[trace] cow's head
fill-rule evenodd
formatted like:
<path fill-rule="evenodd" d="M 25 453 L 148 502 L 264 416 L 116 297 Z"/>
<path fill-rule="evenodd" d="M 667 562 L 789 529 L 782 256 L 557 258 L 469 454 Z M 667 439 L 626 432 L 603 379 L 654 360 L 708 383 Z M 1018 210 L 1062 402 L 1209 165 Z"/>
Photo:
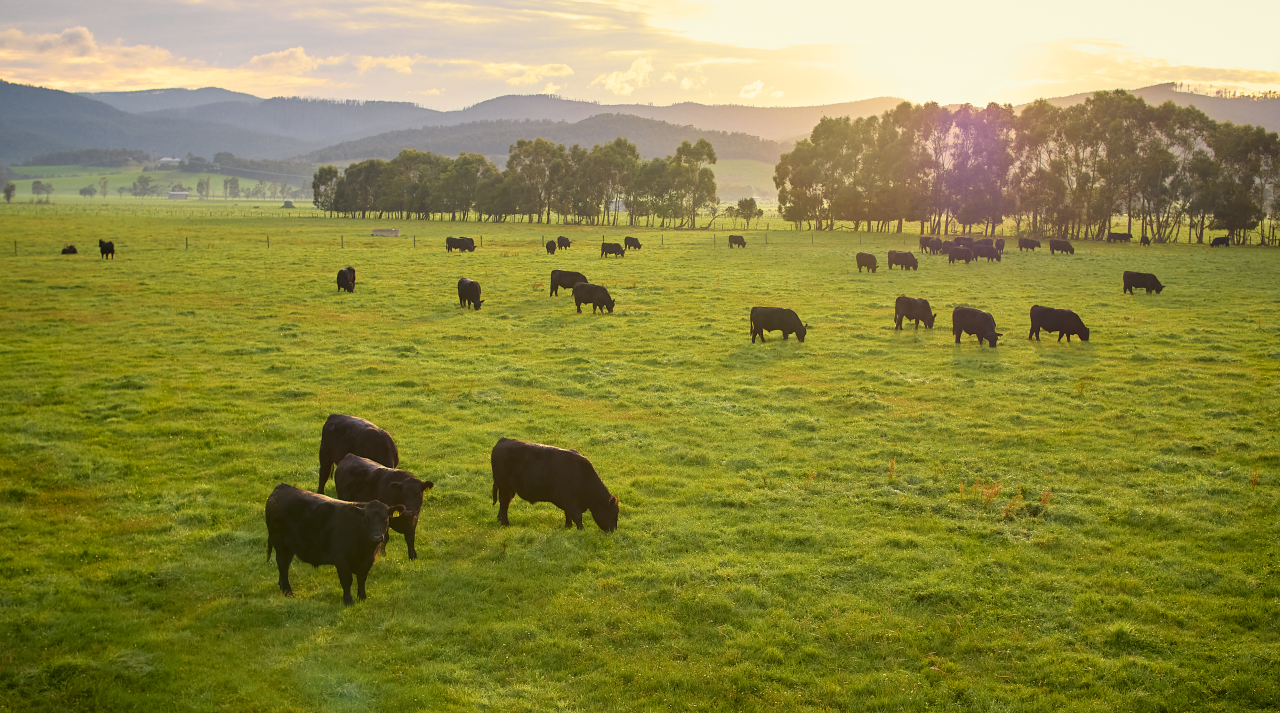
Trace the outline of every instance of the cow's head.
<path fill-rule="evenodd" d="M 614 310 L 615 302 L 614 298 L 610 298 L 604 305 L 607 309 L 610 314 L 612 314 Z"/>
<path fill-rule="evenodd" d="M 800 343 L 804 342 L 806 334 L 807 334 L 808 326 L 807 324 L 802 324 L 800 328 L 795 332 L 797 339 Z"/>
<path fill-rule="evenodd" d="M 1154 289 L 1157 294 L 1160 294 L 1162 291 L 1164 286 L 1161 283 L 1160 285 L 1157 281 L 1157 285 Z"/>
<path fill-rule="evenodd" d="M 927 328 L 932 329 L 936 318 L 936 313 L 931 314 L 923 320 Z"/>
<path fill-rule="evenodd" d="M 606 504 L 589 509 L 593 519 L 602 531 L 611 532 L 615 531 L 617 527 L 620 505 L 619 500 L 612 495 Z"/>
<path fill-rule="evenodd" d="M 988 341 L 990 348 L 994 348 L 997 346 L 997 342 L 998 338 L 1003 336 L 1003 333 L 990 332 L 989 335 Z"/>
<path fill-rule="evenodd" d="M 481 306 L 485 300 L 481 300 L 474 302 L 474 310 L 478 312 L 481 308 Z"/>
<path fill-rule="evenodd" d="M 380 501 L 375 500 L 364 503 L 352 504 L 361 515 L 364 527 L 352 535 L 358 540 L 385 546 L 390 518 L 401 516 L 405 510 L 404 505 L 396 505 L 390 506 Z"/>
<path fill-rule="evenodd" d="M 390 501 L 404 505 L 403 517 L 411 518 L 416 522 L 421 510 L 425 492 L 433 488 L 434 484 L 432 481 L 423 481 L 415 478 L 393 482 L 387 485 L 386 496 Z"/>
<path fill-rule="evenodd" d="M 1077 333 L 1081 341 L 1088 342 L 1090 332 L 1089 328 L 1082 326 L 1080 332 Z"/>

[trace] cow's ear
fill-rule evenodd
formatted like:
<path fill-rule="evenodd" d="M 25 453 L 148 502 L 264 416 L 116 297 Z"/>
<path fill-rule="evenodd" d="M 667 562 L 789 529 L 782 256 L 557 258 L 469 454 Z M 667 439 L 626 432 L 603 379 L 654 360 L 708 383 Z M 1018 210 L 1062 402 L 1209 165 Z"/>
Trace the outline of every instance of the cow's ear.
<path fill-rule="evenodd" d="M 401 516 L 405 510 L 405 506 L 401 505 L 390 506 L 389 509 L 390 512 L 389 517 L 393 518 Z"/>
<path fill-rule="evenodd" d="M 997 338 L 998 337 L 1000 337 L 1004 336 L 1003 333 L 996 333 Z"/>
<path fill-rule="evenodd" d="M 422 491 L 424 492 L 431 489 L 435 486 L 434 485 L 433 481 L 420 481 Z"/>
<path fill-rule="evenodd" d="M 611 504 L 612 504 L 616 506 L 620 506 L 620 502 L 616 496 L 611 496 Z"/>

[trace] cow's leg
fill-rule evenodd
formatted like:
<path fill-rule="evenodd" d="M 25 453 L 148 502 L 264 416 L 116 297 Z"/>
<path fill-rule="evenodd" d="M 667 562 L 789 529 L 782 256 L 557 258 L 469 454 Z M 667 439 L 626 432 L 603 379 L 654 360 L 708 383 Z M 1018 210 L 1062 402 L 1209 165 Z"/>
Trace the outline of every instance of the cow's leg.
<path fill-rule="evenodd" d="M 567 530 L 573 526 L 573 522 L 570 514 L 568 510 L 565 510 L 564 512 L 565 526 Z"/>
<path fill-rule="evenodd" d="M 565 527 L 569 528 L 575 524 L 578 530 L 583 530 L 582 515 L 582 511 L 577 508 L 565 509 Z"/>
<path fill-rule="evenodd" d="M 318 487 L 316 492 L 323 495 L 327 482 L 331 475 L 334 465 L 334 461 L 326 457 L 326 451 L 322 449 L 319 455 L 320 462 Z"/>
<path fill-rule="evenodd" d="M 577 313 L 581 314 L 582 313 L 581 306 L 582 302 L 575 300 L 577 308 Z"/>
<path fill-rule="evenodd" d="M 914 331 L 918 331 L 920 323 L 920 319 L 915 319 L 914 322 L 915 322 Z"/>
<path fill-rule="evenodd" d="M 293 592 L 288 577 L 289 568 L 294 555 L 292 550 L 285 547 L 276 546 L 276 560 L 279 573 L 279 579 L 278 581 L 280 589 L 285 596 L 293 597 Z"/>
<path fill-rule="evenodd" d="M 417 554 L 415 544 L 416 529 L 412 529 L 404 534 L 405 541 L 407 546 L 409 560 L 417 560 Z"/>
<path fill-rule="evenodd" d="M 341 563 L 337 565 L 337 571 L 343 591 L 343 599 L 344 605 L 349 606 L 355 604 L 351 595 L 352 574 L 351 569 L 345 564 Z M 361 597 L 363 600 L 363 588 L 361 585 Z"/>
<path fill-rule="evenodd" d="M 956 344 L 960 344 L 960 330 L 956 329 L 951 330 L 951 332 L 956 335 Z"/>
<path fill-rule="evenodd" d="M 1059 335 L 1058 341 L 1061 342 L 1063 336 L 1065 335 L 1067 338 L 1068 343 L 1071 343 L 1071 338 L 1070 340 L 1071 334 L 1069 333 L 1064 332 Z"/>
<path fill-rule="evenodd" d="M 357 595 L 360 600 L 366 600 L 366 590 L 365 586 L 369 570 L 365 569 L 360 571 L 356 572 L 357 588 Z"/>
<path fill-rule="evenodd" d="M 500 506 L 497 518 L 499 523 L 505 526 L 509 526 L 508 512 L 510 504 L 514 496 L 514 492 L 509 492 L 500 487 L 499 490 L 499 502 Z"/>

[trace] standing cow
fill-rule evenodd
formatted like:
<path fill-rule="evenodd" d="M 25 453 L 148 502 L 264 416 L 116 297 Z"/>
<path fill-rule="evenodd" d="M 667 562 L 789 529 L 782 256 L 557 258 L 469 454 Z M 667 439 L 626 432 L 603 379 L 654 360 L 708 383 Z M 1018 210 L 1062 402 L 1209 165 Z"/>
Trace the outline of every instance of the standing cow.
<path fill-rule="evenodd" d="M 860 252 L 856 254 L 855 259 L 860 274 L 865 266 L 870 273 L 875 273 L 877 268 L 877 261 L 875 256 L 869 253 L 864 253 Z"/>
<path fill-rule="evenodd" d="M 974 259 L 973 249 L 966 247 L 954 246 L 948 254 L 948 264 L 954 263 L 958 261 L 962 261 L 967 264 Z"/>
<path fill-rule="evenodd" d="M 1109 232 L 1107 238 L 1106 237 L 1107 242 L 1123 242 L 1127 243 L 1132 241 L 1132 234 L 1127 232 L 1123 233 L 1115 232 Z"/>
<path fill-rule="evenodd" d="M 890 250 L 888 253 L 888 269 L 892 270 L 895 265 L 899 266 L 904 270 L 909 269 L 914 270 L 918 270 L 918 263 L 917 259 L 912 253 L 904 251 Z"/>
<path fill-rule="evenodd" d="M 559 288 L 563 287 L 571 290 L 579 282 L 586 283 L 588 280 L 585 275 L 579 272 L 556 270 L 551 271 L 550 284 L 551 284 L 549 296 L 557 296 Z"/>
<path fill-rule="evenodd" d="M 609 255 L 616 255 L 620 257 L 625 257 L 625 249 L 621 244 L 615 243 L 602 243 L 601 248 L 601 259 Z"/>
<path fill-rule="evenodd" d="M 1051 255 L 1058 253 L 1064 253 L 1074 255 L 1074 246 L 1067 240 L 1052 239 L 1048 241 Z"/>
<path fill-rule="evenodd" d="M 939 238 L 935 237 L 930 239 L 929 245 L 929 249 L 932 254 L 937 255 L 943 252 L 944 246 L 944 242 Z"/>
<path fill-rule="evenodd" d="M 115 251 L 115 247 L 113 241 L 104 241 L 100 239 L 99 244 L 101 256 L 102 259 L 114 259 Z"/>
<path fill-rule="evenodd" d="M 1210 247 L 1231 247 L 1231 238 L 1224 236 L 1222 237 L 1213 238 L 1211 241 Z"/>
<path fill-rule="evenodd" d="M 757 307 L 751 309 L 749 319 L 752 344 L 758 335 L 762 343 L 766 342 L 764 332 L 769 331 L 782 331 L 784 342 L 792 332 L 797 336 L 798 341 L 803 343 L 807 332 L 807 324 L 802 323 L 797 314 L 792 309 L 772 307 Z"/>
<path fill-rule="evenodd" d="M 1081 341 L 1088 342 L 1090 330 L 1084 325 L 1080 317 L 1071 310 L 1046 307 L 1035 305 L 1030 309 L 1030 318 L 1031 326 L 1028 339 L 1034 338 L 1040 342 L 1039 334 L 1041 330 L 1059 333 L 1058 342 L 1065 336 L 1070 344 L 1072 334 L 1080 337 Z"/>
<path fill-rule="evenodd" d="M 473 240 L 469 238 L 463 237 L 456 238 L 452 237 L 446 237 L 446 251 L 451 253 L 454 249 L 465 252 L 474 252 L 476 248 Z"/>
<path fill-rule="evenodd" d="M 568 238 L 563 236 L 559 236 L 556 240 L 559 249 L 566 249 L 571 246 L 571 242 Z"/>
<path fill-rule="evenodd" d="M 1134 287 L 1141 288 L 1145 288 L 1148 295 L 1154 290 L 1158 295 L 1162 292 L 1163 286 L 1154 274 L 1125 271 L 1123 274 L 1123 279 L 1124 293 L 1133 294 Z"/>
<path fill-rule="evenodd" d="M 1150 246 L 1152 242 L 1148 236 L 1142 235 L 1140 239 L 1140 246 Z"/>
<path fill-rule="evenodd" d="M 624 238 L 624 249 L 636 249 L 638 250 L 642 248 L 642 246 L 638 239 L 633 237 L 628 236 Z"/>
<path fill-rule="evenodd" d="M 1042 246 L 1039 240 L 1028 238 L 1019 238 L 1019 251 L 1028 250 L 1033 250 Z"/>
<path fill-rule="evenodd" d="M 341 462 L 349 453 L 368 458 L 388 468 L 395 468 L 399 465 L 398 449 L 390 434 L 367 420 L 349 415 L 330 414 L 323 427 L 319 452 L 319 481 L 317 493 L 324 494 L 326 484 L 336 463 Z"/>
<path fill-rule="evenodd" d="M 589 284 L 584 281 L 575 284 L 572 289 L 578 314 L 582 312 L 581 305 L 585 303 L 592 304 L 593 315 L 598 308 L 602 314 L 607 310 L 610 314 L 614 311 L 615 302 L 604 286 Z"/>
<path fill-rule="evenodd" d="M 402 506 L 404 516 L 390 520 L 390 528 L 404 536 L 410 561 L 417 558 L 415 543 L 416 530 L 425 492 L 434 486 L 433 482 L 420 480 L 410 472 L 384 467 L 373 461 L 350 453 L 336 467 L 334 479 L 338 499 L 351 502 L 379 501 L 389 506 Z"/>
<path fill-rule="evenodd" d="M 996 327 L 994 319 L 990 313 L 968 307 L 958 306 L 953 311 L 953 332 L 956 344 L 960 344 L 962 332 L 977 336 L 980 346 L 984 340 L 994 349 L 997 344 L 997 339 L 1004 335 L 995 331 Z"/>
<path fill-rule="evenodd" d="M 492 495 L 494 504 L 500 504 L 497 520 L 504 526 L 509 525 L 508 513 L 510 503 L 517 495 L 529 503 L 550 502 L 563 510 L 566 529 L 575 526 L 582 531 L 582 513 L 589 512 L 601 531 L 612 532 L 617 528 L 620 505 L 618 499 L 612 496 L 589 461 L 575 450 L 568 450 L 501 437 L 491 451 L 491 465 L 493 478 Z"/>
<path fill-rule="evenodd" d="M 552 255 L 556 252 L 557 246 L 556 241 L 546 241 L 545 247 L 547 254 Z"/>
<path fill-rule="evenodd" d="M 339 292 L 345 290 L 350 293 L 354 293 L 355 279 L 356 281 L 355 271 L 352 266 L 348 266 L 338 271 L 336 281 Z"/>
<path fill-rule="evenodd" d="M 975 259 L 983 257 L 987 258 L 989 262 L 993 261 L 1002 262 L 1001 253 L 993 246 L 982 244 L 975 244 L 971 249 Z"/>
<path fill-rule="evenodd" d="M 343 605 L 351 606 L 354 602 L 350 592 L 353 573 L 358 584 L 358 598 L 366 599 L 365 585 L 368 574 L 386 540 L 390 519 L 403 513 L 403 506 L 389 507 L 380 501 L 360 502 L 346 502 L 307 492 L 281 482 L 273 491 L 266 502 L 265 517 L 268 533 L 268 560 L 274 548 L 279 575 L 279 587 L 285 596 L 294 596 L 287 574 L 294 556 L 312 566 L 335 565 L 343 591 Z"/>
<path fill-rule="evenodd" d="M 919 298 L 913 298 L 903 295 L 898 297 L 895 303 L 895 330 L 902 330 L 903 319 L 915 321 L 915 328 L 917 332 L 922 320 L 928 329 L 932 329 L 934 325 L 936 314 L 932 313 L 930 305 L 927 299 Z"/>
<path fill-rule="evenodd" d="M 481 295 L 481 287 L 479 283 L 464 277 L 459 279 L 457 286 L 460 307 L 465 308 L 469 306 L 473 307 L 475 311 L 479 311 L 482 305 L 485 300 L 480 299 Z"/>
<path fill-rule="evenodd" d="M 738 235 L 730 235 L 728 238 L 728 245 L 731 250 L 735 246 L 745 248 L 746 246 L 745 237 Z"/>
<path fill-rule="evenodd" d="M 995 246 L 998 251 L 1003 254 L 1005 247 L 1005 240 L 1002 238 L 998 238 L 995 242 Z"/>
<path fill-rule="evenodd" d="M 922 235 L 918 239 L 918 245 L 919 249 L 923 252 L 928 250 L 932 239 L 932 236 Z"/>

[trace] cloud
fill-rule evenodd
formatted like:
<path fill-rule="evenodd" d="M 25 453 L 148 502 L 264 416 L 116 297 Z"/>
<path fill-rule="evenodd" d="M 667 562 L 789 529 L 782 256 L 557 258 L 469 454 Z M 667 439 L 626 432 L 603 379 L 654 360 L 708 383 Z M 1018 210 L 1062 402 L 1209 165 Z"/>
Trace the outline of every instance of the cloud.
<path fill-rule="evenodd" d="M 649 86 L 649 75 L 652 71 L 652 65 L 649 57 L 643 57 L 635 60 L 627 71 L 623 72 L 615 71 L 608 74 L 602 74 L 591 83 L 593 87 L 602 84 L 609 91 L 616 95 L 629 97 L 636 88 Z"/>
<path fill-rule="evenodd" d="M 543 94 L 555 94 L 566 85 L 557 85 L 553 83 L 549 82 L 545 85 L 542 91 Z"/>
<path fill-rule="evenodd" d="M 751 84 L 744 86 L 739 93 L 739 97 L 744 98 L 754 98 L 762 92 L 765 84 L 761 80 L 757 80 Z"/>
<path fill-rule="evenodd" d="M 501 76 L 514 73 L 520 73 L 505 80 L 507 84 L 518 86 L 530 85 L 538 83 L 547 77 L 561 77 L 574 75 L 574 71 L 566 64 L 546 64 L 538 66 L 529 66 L 517 63 L 505 63 L 503 64 L 487 64 L 482 67 L 493 76 Z"/>

